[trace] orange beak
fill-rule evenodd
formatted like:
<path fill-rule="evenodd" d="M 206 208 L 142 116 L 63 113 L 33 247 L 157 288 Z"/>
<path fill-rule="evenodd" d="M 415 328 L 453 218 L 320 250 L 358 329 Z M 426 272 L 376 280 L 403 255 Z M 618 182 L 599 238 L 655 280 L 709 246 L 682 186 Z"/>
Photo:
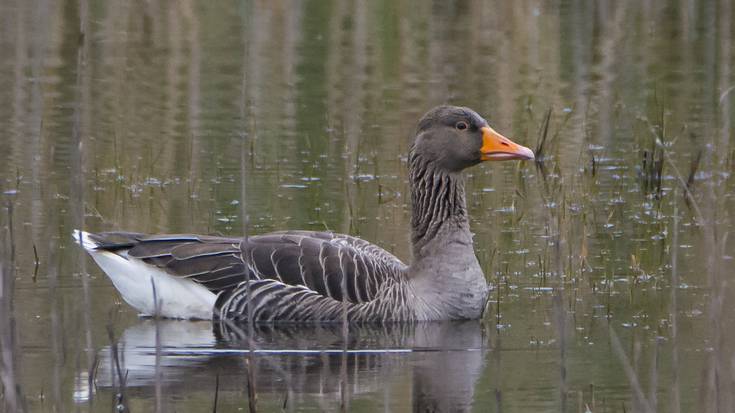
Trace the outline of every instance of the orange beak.
<path fill-rule="evenodd" d="M 481 127 L 483 144 L 480 150 L 482 161 L 489 161 L 512 160 L 516 159 L 525 160 L 534 160 L 534 154 L 532 150 L 526 147 L 517 144 L 497 132 L 488 126 Z"/>

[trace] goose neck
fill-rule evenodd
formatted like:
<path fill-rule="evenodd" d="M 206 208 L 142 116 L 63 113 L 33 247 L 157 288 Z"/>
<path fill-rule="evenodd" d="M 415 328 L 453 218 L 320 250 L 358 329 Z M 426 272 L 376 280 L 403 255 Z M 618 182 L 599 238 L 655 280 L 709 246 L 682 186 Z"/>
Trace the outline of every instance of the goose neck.
<path fill-rule="evenodd" d="M 466 208 L 464 182 L 460 173 L 447 171 L 438 168 L 418 154 L 412 154 L 409 161 L 409 175 L 411 191 L 412 211 L 411 227 L 412 231 L 412 249 L 414 260 L 420 259 L 424 255 L 422 252 L 425 247 L 458 232 L 469 235 L 469 227 Z"/>

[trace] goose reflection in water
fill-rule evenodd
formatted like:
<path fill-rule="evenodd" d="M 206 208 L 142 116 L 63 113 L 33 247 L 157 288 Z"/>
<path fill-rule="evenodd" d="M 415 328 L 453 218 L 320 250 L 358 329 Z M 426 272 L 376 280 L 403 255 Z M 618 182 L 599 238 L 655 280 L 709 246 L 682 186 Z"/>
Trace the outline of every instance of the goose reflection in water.
<path fill-rule="evenodd" d="M 360 399 L 360 395 L 384 393 L 387 411 L 397 402 L 397 410 L 403 410 L 409 401 L 414 411 L 466 411 L 471 409 L 475 385 L 484 367 L 486 342 L 480 322 L 474 321 L 350 326 L 346 346 L 340 324 L 318 325 L 257 325 L 250 341 L 245 326 L 228 323 L 195 322 L 147 319 L 126 329 L 116 343 L 120 369 L 126 377 L 125 390 L 128 401 L 139 399 L 150 402 L 156 397 L 156 378 L 161 377 L 158 386 L 164 394 L 175 394 L 178 401 L 183 397 L 213 400 L 217 386 L 220 401 L 238 399 L 238 406 L 245 406 L 248 358 L 249 348 L 253 349 L 253 362 L 259 400 L 286 400 L 286 410 L 298 409 L 306 404 L 321 410 L 339 409 L 341 397 L 340 386 L 344 381 L 348 400 Z M 111 346 L 105 346 L 98 354 L 98 366 L 94 380 L 99 395 L 117 392 L 119 381 Z M 77 396 L 89 395 L 85 380 L 78 380 Z M 164 399 L 163 403 L 177 402 Z"/>

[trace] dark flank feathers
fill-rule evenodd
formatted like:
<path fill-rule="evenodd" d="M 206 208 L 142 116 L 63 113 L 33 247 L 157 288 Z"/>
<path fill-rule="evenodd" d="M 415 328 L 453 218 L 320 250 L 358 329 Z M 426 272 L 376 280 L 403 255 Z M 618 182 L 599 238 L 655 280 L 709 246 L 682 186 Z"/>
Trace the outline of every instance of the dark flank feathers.
<path fill-rule="evenodd" d="M 246 306 L 247 280 L 251 280 L 250 287 L 251 301 L 257 309 L 257 320 L 283 319 L 286 313 L 305 303 L 322 300 L 338 304 L 345 300 L 351 304 L 369 303 L 386 284 L 399 282 L 406 266 L 392 254 L 363 240 L 350 236 L 325 232 L 295 231 L 284 231 L 249 237 L 245 240 L 236 238 L 189 235 L 162 235 L 154 236 L 123 232 L 110 232 L 90 235 L 99 244 L 97 248 L 131 258 L 138 258 L 175 276 L 192 279 L 219 296 L 215 312 L 226 306 L 220 314 L 232 319 L 247 314 Z M 309 312 L 293 312 L 292 319 L 309 319 Z M 343 294 L 343 278 L 346 295 Z"/>

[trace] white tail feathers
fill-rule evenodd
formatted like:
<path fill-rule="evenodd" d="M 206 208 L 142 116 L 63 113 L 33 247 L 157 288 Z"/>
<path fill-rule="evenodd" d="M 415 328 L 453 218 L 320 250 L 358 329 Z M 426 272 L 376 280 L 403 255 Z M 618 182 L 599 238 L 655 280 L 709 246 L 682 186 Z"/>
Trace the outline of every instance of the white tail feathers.
<path fill-rule="evenodd" d="M 142 314 L 147 315 L 153 315 L 157 313 L 164 317 L 188 319 L 212 319 L 213 311 L 216 295 L 201 285 L 192 280 L 175 276 L 168 273 L 163 269 L 139 259 L 127 256 L 127 250 L 108 251 L 100 247 L 100 243 L 94 240 L 94 234 L 79 230 L 73 230 L 74 240 L 85 249 L 110 279 L 124 300 Z"/>
<path fill-rule="evenodd" d="M 91 238 L 89 233 L 84 231 L 76 229 L 72 231 L 72 235 L 75 241 L 83 247 L 84 249 L 89 251 L 97 248 L 99 244 L 93 240 Z"/>

